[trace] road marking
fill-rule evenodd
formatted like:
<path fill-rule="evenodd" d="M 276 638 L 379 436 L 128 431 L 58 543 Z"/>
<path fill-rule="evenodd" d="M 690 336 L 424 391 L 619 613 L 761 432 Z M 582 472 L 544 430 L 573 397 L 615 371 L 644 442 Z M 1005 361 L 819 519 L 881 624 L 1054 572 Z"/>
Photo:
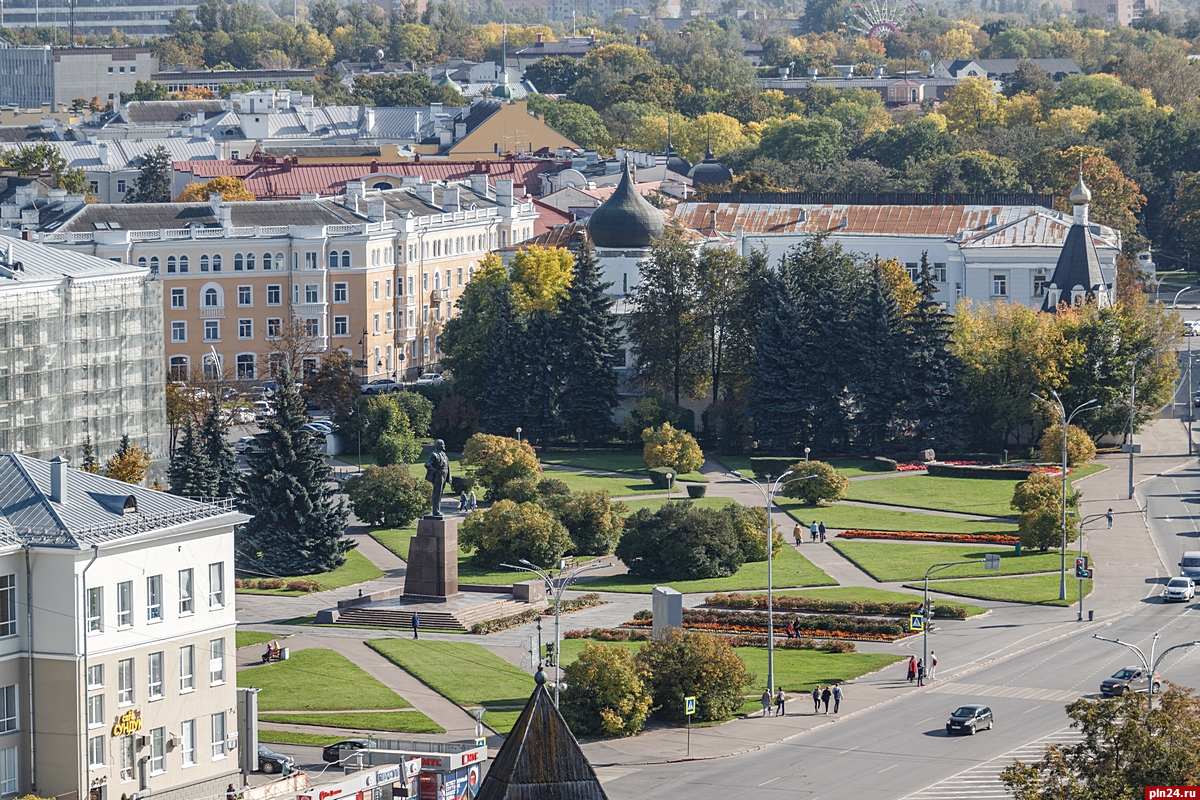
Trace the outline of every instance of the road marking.
<path fill-rule="evenodd" d="M 1027 763 L 1041 759 L 1048 744 L 1067 745 L 1078 743 L 1082 738 L 1080 731 L 1069 728 L 1064 728 L 1038 740 L 1031 742 L 942 780 L 916 792 L 904 796 L 901 800 L 983 800 L 1011 798 L 1010 794 L 999 779 L 1000 772 L 1012 763 L 1014 759 Z"/>
<path fill-rule="evenodd" d="M 1076 690 L 1058 690 L 1005 686 L 993 686 L 951 682 L 930 687 L 927 692 L 966 695 L 977 697 L 996 697 L 1010 699 L 1036 700 L 1054 702 L 1070 702 L 1078 699 L 1084 695 Z"/>
<path fill-rule="evenodd" d="M 899 764 L 894 764 L 881 770 L 877 774 L 890 770 L 897 767 L 898 765 Z"/>
<path fill-rule="evenodd" d="M 762 787 L 781 779 L 784 776 L 778 776 L 762 783 L 758 784 L 758 787 Z"/>
<path fill-rule="evenodd" d="M 838 755 L 842 755 L 853 751 L 859 749 L 860 746 L 856 746 L 840 752 L 839 751 Z"/>

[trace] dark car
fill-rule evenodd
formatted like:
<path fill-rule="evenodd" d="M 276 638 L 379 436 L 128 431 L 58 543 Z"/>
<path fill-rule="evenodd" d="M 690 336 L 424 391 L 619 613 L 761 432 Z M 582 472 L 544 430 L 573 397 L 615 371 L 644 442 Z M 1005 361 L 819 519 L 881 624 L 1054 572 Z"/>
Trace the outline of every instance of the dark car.
<path fill-rule="evenodd" d="M 258 750 L 259 770 L 265 774 L 279 774 L 285 771 L 285 766 L 289 772 L 295 765 L 294 759 L 290 756 L 279 754 L 272 751 L 264 745 L 258 744 Z"/>
<path fill-rule="evenodd" d="M 374 741 L 366 739 L 347 739 L 332 744 L 323 748 L 322 757 L 325 762 L 332 763 L 337 763 L 339 759 L 340 751 L 345 750 L 350 751 L 375 748 L 376 744 Z"/>
<path fill-rule="evenodd" d="M 992 729 L 994 722 L 992 712 L 989 707 L 981 705 L 963 705 L 952 712 L 946 724 L 946 730 L 948 734 L 963 733 L 974 735 L 979 728 Z"/>
<path fill-rule="evenodd" d="M 1130 691 L 1139 692 L 1150 690 L 1149 672 L 1143 668 L 1132 666 L 1121 669 L 1111 677 L 1102 681 L 1100 691 L 1103 696 L 1120 696 Z M 1155 672 L 1154 679 L 1154 690 L 1157 694 L 1160 688 L 1161 675 Z"/>

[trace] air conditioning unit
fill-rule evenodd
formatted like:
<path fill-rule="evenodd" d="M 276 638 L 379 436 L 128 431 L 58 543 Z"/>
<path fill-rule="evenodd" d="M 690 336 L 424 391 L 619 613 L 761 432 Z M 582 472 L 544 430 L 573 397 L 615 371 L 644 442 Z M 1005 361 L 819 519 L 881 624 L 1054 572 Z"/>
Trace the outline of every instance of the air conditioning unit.
<path fill-rule="evenodd" d="M 148 742 L 148 736 L 137 736 L 135 744 L 138 749 L 140 749 L 147 746 Z"/>
<path fill-rule="evenodd" d="M 178 736 L 174 735 L 170 735 L 167 739 L 166 746 L 168 750 L 172 750 L 180 745 L 180 740 Z"/>

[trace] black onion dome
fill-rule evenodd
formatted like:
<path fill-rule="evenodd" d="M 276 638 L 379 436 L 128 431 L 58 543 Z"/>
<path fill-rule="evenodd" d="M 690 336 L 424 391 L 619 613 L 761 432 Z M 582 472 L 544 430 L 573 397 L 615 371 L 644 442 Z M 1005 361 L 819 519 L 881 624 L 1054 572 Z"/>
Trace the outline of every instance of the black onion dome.
<path fill-rule="evenodd" d="M 650 246 L 652 240 L 662 237 L 664 230 L 664 218 L 662 213 L 648 202 L 635 188 L 628 162 L 624 163 L 622 179 L 613 194 L 590 215 L 588 222 L 588 234 L 595 246 L 603 248 L 638 248 Z"/>
<path fill-rule="evenodd" d="M 716 160 L 712 152 L 708 150 L 703 160 L 694 167 L 688 175 L 694 186 L 719 186 L 729 183 L 733 180 L 733 175 L 729 169 Z"/>
<path fill-rule="evenodd" d="M 667 158 L 666 167 L 667 171 L 675 173 L 680 175 L 687 176 L 691 170 L 693 165 L 683 158 L 675 151 L 673 147 L 668 146 L 666 153 Z"/>

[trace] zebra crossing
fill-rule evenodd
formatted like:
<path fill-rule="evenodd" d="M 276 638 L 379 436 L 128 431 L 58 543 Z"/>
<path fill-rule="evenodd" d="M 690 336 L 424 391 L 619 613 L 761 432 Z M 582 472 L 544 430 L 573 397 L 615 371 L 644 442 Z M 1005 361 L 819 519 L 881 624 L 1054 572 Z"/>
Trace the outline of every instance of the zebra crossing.
<path fill-rule="evenodd" d="M 1047 745 L 1069 745 L 1078 743 L 1082 738 L 1080 731 L 1069 728 L 1064 728 L 1046 737 L 1024 745 L 929 786 L 919 791 L 905 796 L 902 800 L 1011 800 L 1011 796 L 999 779 L 1001 771 L 1012 764 L 1015 759 L 1027 764 L 1039 760 L 1043 755 Z"/>
<path fill-rule="evenodd" d="M 1000 698 L 1063 702 L 1072 702 L 1084 696 L 1081 692 L 1070 690 L 1055 690 L 1005 686 L 991 686 L 952 682 L 943 684 L 936 683 L 926 688 L 926 692 L 965 695 L 975 697 L 995 697 Z"/>

